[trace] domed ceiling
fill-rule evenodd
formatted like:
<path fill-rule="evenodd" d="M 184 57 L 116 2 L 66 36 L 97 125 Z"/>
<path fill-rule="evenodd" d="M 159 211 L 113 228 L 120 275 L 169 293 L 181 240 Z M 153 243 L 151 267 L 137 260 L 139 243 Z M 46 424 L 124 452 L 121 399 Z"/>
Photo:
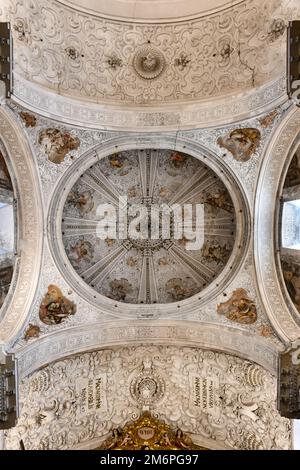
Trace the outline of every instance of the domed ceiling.
<path fill-rule="evenodd" d="M 149 304 L 178 302 L 199 293 L 217 277 L 225 267 L 233 248 L 236 228 L 234 207 L 227 189 L 215 173 L 196 158 L 169 150 L 152 150 L 125 151 L 103 158 L 81 175 L 69 194 L 63 208 L 62 232 L 65 251 L 75 271 L 85 282 L 99 293 L 114 300 L 133 304 L 142 303 Z M 108 203 L 113 210 L 105 208 L 110 219 L 114 221 L 112 213 L 116 207 L 116 219 L 117 233 L 110 232 L 105 239 L 100 239 L 99 222 L 105 214 L 98 209 Z M 164 219 L 163 212 L 175 206 L 184 207 L 184 227 L 182 232 L 176 230 L 175 213 L 171 213 L 170 220 Z M 134 205 L 138 205 L 143 210 L 136 232 L 132 232 L 132 223 L 135 218 Z M 192 243 L 197 230 L 198 246 Z M 128 219 L 123 218 L 128 208 Z M 196 205 L 201 208 L 196 214 Z M 187 217 L 193 213 L 189 223 Z"/>

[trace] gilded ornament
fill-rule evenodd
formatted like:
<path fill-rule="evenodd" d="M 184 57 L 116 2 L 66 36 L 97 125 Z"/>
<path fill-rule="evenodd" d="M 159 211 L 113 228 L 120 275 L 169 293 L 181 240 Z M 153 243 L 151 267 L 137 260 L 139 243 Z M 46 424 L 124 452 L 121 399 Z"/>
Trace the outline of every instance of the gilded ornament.
<path fill-rule="evenodd" d="M 114 429 L 112 432 L 112 436 L 105 441 L 100 447 L 94 450 L 209 450 L 206 448 L 200 447 L 195 445 L 189 436 L 182 432 L 180 429 L 174 430 L 164 422 L 153 417 L 149 412 L 145 412 L 138 420 L 125 425 L 123 429 Z"/>

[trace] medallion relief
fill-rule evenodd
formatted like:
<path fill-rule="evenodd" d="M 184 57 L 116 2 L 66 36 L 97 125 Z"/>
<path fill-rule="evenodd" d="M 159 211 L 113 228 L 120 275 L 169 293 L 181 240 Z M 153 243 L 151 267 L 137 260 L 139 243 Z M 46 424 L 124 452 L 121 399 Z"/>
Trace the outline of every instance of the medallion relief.
<path fill-rule="evenodd" d="M 155 47 L 151 45 L 145 45 L 138 50 L 135 54 L 133 61 L 133 66 L 136 73 L 142 78 L 148 80 L 152 80 L 156 78 L 161 75 L 164 70 L 166 66 L 166 62 L 163 54 L 160 50 Z"/>
<path fill-rule="evenodd" d="M 137 375 L 135 374 L 130 383 L 130 392 L 132 397 L 137 403 L 143 407 L 150 407 L 159 402 L 164 398 L 165 394 L 165 389 L 166 385 L 164 380 L 157 372 L 150 358 L 148 358 L 143 361 L 143 364 L 141 370 Z"/>

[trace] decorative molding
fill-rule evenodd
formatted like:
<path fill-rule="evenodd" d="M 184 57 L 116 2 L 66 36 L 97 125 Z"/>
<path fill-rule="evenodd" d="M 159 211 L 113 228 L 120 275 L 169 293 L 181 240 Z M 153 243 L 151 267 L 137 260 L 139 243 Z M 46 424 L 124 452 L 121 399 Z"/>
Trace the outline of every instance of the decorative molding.
<path fill-rule="evenodd" d="M 285 20 L 284 8 L 280 9 L 277 0 L 269 0 L 267 4 L 262 4 L 260 0 L 246 0 L 229 8 L 205 17 L 173 24 L 149 24 L 115 21 L 82 13 L 52 0 L 24 0 L 20 2 L 9 0 L 6 14 L 12 26 L 16 46 L 14 50 L 14 71 L 30 81 L 60 95 L 103 105 L 152 106 L 160 107 L 164 104 L 180 105 L 225 97 L 249 91 L 280 77 L 285 71 L 284 51 L 286 46 L 284 35 L 278 35 L 275 40 L 272 31 L 273 23 L 278 14 Z M 183 72 L 176 64 L 178 55 L 188 52 L 191 60 Z M 106 61 L 113 54 L 120 58 L 123 66 L 112 70 Z M 66 59 L 66 51 L 69 47 L 79 52 L 76 59 L 74 54 Z M 143 47 L 151 51 L 151 58 L 139 54 Z M 20 35 L 20 22 L 22 22 L 24 34 Z"/>
<path fill-rule="evenodd" d="M 30 82 L 25 79 L 20 75 L 14 73 L 14 80 L 12 100 L 28 109 L 41 115 L 67 124 L 94 129 L 100 129 L 126 131 L 137 131 L 152 132 L 214 127 L 233 123 L 271 111 L 276 107 L 287 101 L 286 86 L 286 80 L 283 76 L 272 82 L 244 93 L 234 93 L 222 98 L 206 100 L 196 103 L 183 103 L 179 106 L 164 104 L 163 106 L 143 107 L 110 106 L 79 101 L 66 96 L 62 96 Z"/>
<path fill-rule="evenodd" d="M 273 343 L 280 346 L 280 342 L 270 325 L 255 288 L 255 280 L 252 255 L 252 250 L 249 251 L 249 238 L 251 231 L 251 213 L 254 200 L 253 195 L 261 157 L 261 149 L 267 144 L 273 128 L 279 121 L 282 113 L 281 109 L 277 109 L 278 115 L 274 123 L 268 127 L 261 129 L 262 135 L 261 145 L 248 162 L 240 163 L 218 146 L 217 141 L 220 136 L 232 130 L 232 126 L 220 129 L 214 129 L 185 131 L 170 134 L 122 133 L 76 129 L 36 116 L 36 126 L 27 128 L 20 115 L 22 109 L 13 103 L 8 104 L 14 111 L 15 117 L 21 124 L 32 144 L 43 192 L 42 204 L 46 212 L 53 203 L 55 197 L 60 206 L 58 188 L 66 188 L 66 193 L 80 171 L 84 171 L 85 161 L 90 167 L 90 161 L 109 155 L 117 150 L 137 148 L 169 148 L 178 150 L 202 158 L 225 182 L 230 192 L 234 197 L 238 196 L 234 206 L 243 210 L 242 216 L 246 217 L 246 225 L 250 229 L 245 232 L 241 250 L 234 252 L 230 266 L 237 264 L 237 272 L 228 272 L 228 282 L 213 287 L 218 293 L 216 297 L 208 291 L 202 297 L 197 296 L 193 302 L 180 303 L 180 307 L 176 306 L 160 308 L 144 306 L 143 312 L 130 306 L 124 310 L 124 304 L 95 299 L 93 290 L 84 298 L 78 291 L 78 285 L 70 286 L 68 270 L 66 280 L 57 266 L 57 258 L 52 259 L 47 242 L 44 246 L 43 268 L 40 275 L 38 288 L 28 316 L 19 335 L 7 348 L 17 350 L 35 341 L 35 338 L 23 339 L 30 323 L 40 328 L 40 337 L 63 330 L 67 336 L 69 328 L 104 323 L 108 321 L 137 319 L 168 320 L 194 321 L 200 323 L 210 323 L 228 326 L 234 326 L 225 316 L 216 314 L 217 305 L 224 302 L 237 289 L 244 288 L 256 305 L 258 318 L 254 325 L 236 325 L 236 329 L 241 329 L 265 338 L 266 343 Z M 64 323 L 55 325 L 46 325 L 39 320 L 40 303 L 50 284 L 58 285 L 67 297 L 77 305 L 77 313 L 65 319 Z M 80 147 L 69 153 L 61 164 L 53 164 L 47 157 L 38 141 L 41 130 L 53 127 L 58 129 L 63 133 L 70 133 L 80 139 Z M 239 125 L 260 129 L 258 117 Z M 54 220 L 60 220 L 61 215 L 54 214 Z"/>
<path fill-rule="evenodd" d="M 11 113 L 6 106 L 0 105 L 0 136 L 9 158 L 16 185 L 18 209 L 18 254 L 20 258 L 18 262 L 18 274 L 10 304 L 6 306 L 6 311 L 0 325 L 0 345 L 6 344 L 18 335 L 26 319 L 36 293 L 36 289 L 39 279 L 42 250 L 43 222 L 42 213 L 42 207 L 39 184 L 32 153 L 24 134 Z"/>
<path fill-rule="evenodd" d="M 18 362 L 18 372 L 20 380 L 47 364 L 71 355 L 104 348 L 123 345 L 156 344 L 189 346 L 220 351 L 253 361 L 265 368 L 275 375 L 277 374 L 279 347 L 254 334 L 223 325 L 185 321 L 172 321 L 158 320 L 154 321 L 138 320 L 125 320 L 127 321 L 103 322 L 61 330 L 35 340 L 18 349 L 12 350 Z"/>
<path fill-rule="evenodd" d="M 280 207 L 279 197 L 282 191 L 279 184 L 283 185 L 282 178 L 287 159 L 291 157 L 291 150 L 300 131 L 300 109 L 293 107 L 277 128 L 269 144 L 262 157 L 258 182 L 256 187 L 254 225 L 254 252 L 257 281 L 262 302 L 273 327 L 281 339 L 287 343 L 292 342 L 300 338 L 300 323 L 295 321 L 283 294 L 278 269 L 277 254 L 277 232 L 279 228 L 278 212 Z"/>

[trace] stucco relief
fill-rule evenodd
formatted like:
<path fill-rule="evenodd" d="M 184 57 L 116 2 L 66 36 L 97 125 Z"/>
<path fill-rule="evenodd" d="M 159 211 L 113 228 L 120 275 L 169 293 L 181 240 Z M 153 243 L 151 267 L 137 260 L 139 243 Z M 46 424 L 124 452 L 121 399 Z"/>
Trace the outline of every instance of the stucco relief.
<path fill-rule="evenodd" d="M 129 104 L 191 101 L 249 89 L 262 84 L 284 72 L 285 63 L 278 51 L 285 48 L 282 32 L 286 22 L 284 9 L 277 12 L 278 0 L 271 0 L 263 4 L 257 0 L 249 0 L 220 12 L 191 21 L 171 24 L 133 24 L 94 17 L 71 9 L 53 1 L 35 1 L 19 3 L 12 0 L 8 0 L 7 16 L 13 24 L 14 39 L 18 44 L 15 57 L 15 71 L 27 77 L 33 82 L 67 95 L 96 102 L 114 103 L 119 100 Z M 115 54 L 122 62 L 122 66 L 113 68 L 109 65 L 108 58 Z M 189 61 L 183 69 L 178 66 L 178 59 L 189 51 Z M 136 51 L 144 46 L 152 48 L 151 57 L 141 51 L 141 58 Z M 66 48 L 81 52 L 71 56 L 73 60 L 66 60 Z M 156 80 L 144 79 L 156 75 Z M 183 45 L 178 49 L 179 42 Z"/>
<path fill-rule="evenodd" d="M 21 438 L 27 449 L 68 449 L 106 435 L 114 428 L 124 426 L 127 421 L 138 418 L 148 408 L 161 419 L 185 432 L 194 434 L 223 443 L 234 449 L 289 449 L 291 445 L 290 422 L 280 417 L 276 409 L 276 380 L 270 373 L 253 363 L 224 354 L 199 349 L 156 346 L 111 349 L 80 355 L 54 363 L 35 373 L 20 384 L 21 413 L 17 427 L 6 433 L 6 445 L 8 449 L 17 449 Z"/>

